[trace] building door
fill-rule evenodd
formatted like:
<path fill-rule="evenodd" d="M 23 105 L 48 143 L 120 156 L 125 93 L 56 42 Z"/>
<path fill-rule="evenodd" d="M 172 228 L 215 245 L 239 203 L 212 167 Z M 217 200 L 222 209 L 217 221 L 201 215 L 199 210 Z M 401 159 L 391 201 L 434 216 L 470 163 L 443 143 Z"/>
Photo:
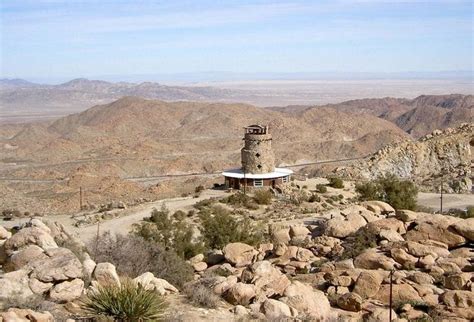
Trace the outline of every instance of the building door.
<path fill-rule="evenodd" d="M 272 188 L 275 188 L 276 184 L 276 180 L 272 180 L 271 183 Z"/>

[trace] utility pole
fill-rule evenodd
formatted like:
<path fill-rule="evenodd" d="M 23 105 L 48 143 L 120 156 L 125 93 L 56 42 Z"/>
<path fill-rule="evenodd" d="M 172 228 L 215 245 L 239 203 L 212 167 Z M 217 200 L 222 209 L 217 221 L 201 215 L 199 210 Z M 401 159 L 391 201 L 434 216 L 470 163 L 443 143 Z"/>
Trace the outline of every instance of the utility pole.
<path fill-rule="evenodd" d="M 440 214 L 444 213 L 443 212 L 443 177 L 441 177 L 440 194 Z"/>
<path fill-rule="evenodd" d="M 82 211 L 83 207 L 83 191 L 81 186 L 79 191 L 80 203 L 80 211 Z"/>
<path fill-rule="evenodd" d="M 391 270 L 390 273 L 390 285 L 389 302 L 389 321 L 392 321 L 392 315 L 393 297 L 393 270 Z"/>

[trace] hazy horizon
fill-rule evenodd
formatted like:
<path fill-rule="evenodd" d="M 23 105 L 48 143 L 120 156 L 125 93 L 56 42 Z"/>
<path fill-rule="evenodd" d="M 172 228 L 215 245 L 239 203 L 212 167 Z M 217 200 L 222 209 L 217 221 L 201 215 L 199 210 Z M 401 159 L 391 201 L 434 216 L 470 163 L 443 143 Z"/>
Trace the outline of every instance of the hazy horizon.
<path fill-rule="evenodd" d="M 358 0 L 316 1 L 303 0 L 271 1 L 258 0 L 217 2 L 211 1 L 195 1 L 155 2 L 149 1 L 35 0 L 1 1 L 0 57 L 1 63 L 0 73 L 1 77 L 57 82 L 79 77 L 117 81 L 131 79 L 152 80 L 157 75 L 166 80 L 202 81 L 223 80 L 225 75 L 230 79 L 242 79 L 241 75 L 251 75 L 250 79 L 267 74 L 299 74 L 357 73 L 380 74 L 438 73 L 442 71 L 468 71 L 472 74 L 473 65 L 472 40 L 472 1 L 399 1 Z"/>

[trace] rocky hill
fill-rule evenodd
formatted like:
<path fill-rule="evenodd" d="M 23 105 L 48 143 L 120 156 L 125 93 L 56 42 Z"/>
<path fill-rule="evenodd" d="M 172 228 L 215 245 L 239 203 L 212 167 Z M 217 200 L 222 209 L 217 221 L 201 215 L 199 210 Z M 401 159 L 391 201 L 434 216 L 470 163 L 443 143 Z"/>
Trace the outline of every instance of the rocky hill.
<path fill-rule="evenodd" d="M 432 187 L 439 186 L 443 177 L 445 182 L 444 190 L 458 192 L 471 190 L 472 182 L 472 168 L 474 157 L 474 123 L 462 125 L 453 129 L 437 130 L 432 133 L 421 138 L 415 142 L 408 141 L 386 146 L 367 159 L 347 168 L 340 168 L 336 170 L 339 174 L 351 177 L 359 177 L 367 179 L 373 179 L 380 175 L 387 174 L 394 174 L 400 177 L 414 180 L 425 186 Z"/>
<path fill-rule="evenodd" d="M 69 179 L 87 173 L 98 180 L 104 175 L 113 176 L 115 181 L 125 178 L 201 172 L 217 172 L 230 167 L 239 166 L 243 127 L 255 123 L 269 124 L 274 138 L 274 148 L 279 163 L 290 164 L 321 160 L 362 157 L 377 150 L 390 143 L 409 140 L 409 136 L 392 123 L 370 115 L 356 115 L 328 108 L 310 108 L 297 115 L 271 111 L 244 104 L 228 104 L 185 102 L 166 102 L 126 97 L 109 104 L 97 106 L 80 113 L 61 118 L 51 123 L 27 124 L 13 133 L 9 130 L 9 136 L 1 140 L 2 162 L 0 174 L 6 177 L 36 179 Z M 62 188 L 58 187 L 58 191 L 67 192 Z M 367 122 L 371 123 L 370 127 L 365 126 Z"/>

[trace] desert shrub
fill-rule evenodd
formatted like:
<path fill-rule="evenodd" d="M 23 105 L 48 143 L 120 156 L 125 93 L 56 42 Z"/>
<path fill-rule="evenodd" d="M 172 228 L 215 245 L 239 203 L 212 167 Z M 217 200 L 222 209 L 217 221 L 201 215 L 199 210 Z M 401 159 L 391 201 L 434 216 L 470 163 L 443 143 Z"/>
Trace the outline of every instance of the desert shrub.
<path fill-rule="evenodd" d="M 212 286 L 210 282 L 215 279 L 209 279 L 203 278 L 198 281 L 186 284 L 184 288 L 184 292 L 186 296 L 193 304 L 201 307 L 210 308 L 217 308 L 219 304 L 220 300 L 219 296 L 215 294 L 211 288 Z"/>
<path fill-rule="evenodd" d="M 325 193 L 327 192 L 327 188 L 326 186 L 322 184 L 318 184 L 317 186 L 316 184 L 316 191 L 320 193 Z"/>
<path fill-rule="evenodd" d="M 259 208 L 258 206 L 252 198 L 245 194 L 240 192 L 231 195 L 227 197 L 220 200 L 223 203 L 237 207 L 244 207 L 250 210 L 255 210 Z"/>
<path fill-rule="evenodd" d="M 159 211 L 154 209 L 150 217 L 145 219 L 145 222 L 136 224 L 133 225 L 133 233 L 145 239 L 154 241 L 162 245 L 167 249 L 171 249 L 182 258 L 188 259 L 202 252 L 203 250 L 203 244 L 194 238 L 194 234 L 192 226 L 185 221 L 186 214 L 183 212 L 176 212 L 174 216 L 170 216 L 169 211 L 165 208 L 163 208 Z"/>
<path fill-rule="evenodd" d="M 353 235 L 346 238 L 343 244 L 344 250 L 340 257 L 341 261 L 343 259 L 355 258 L 356 257 L 367 249 L 377 247 L 377 237 L 375 234 L 365 227 L 363 227 L 356 231 Z"/>
<path fill-rule="evenodd" d="M 214 198 L 209 198 L 211 199 L 205 199 L 198 202 L 193 205 L 193 207 L 199 210 L 201 210 L 204 208 L 209 207 L 216 203 L 218 201 Z"/>
<path fill-rule="evenodd" d="M 316 194 L 312 194 L 308 199 L 308 202 L 312 203 L 315 202 L 321 202 L 321 198 Z"/>
<path fill-rule="evenodd" d="M 407 180 L 402 180 L 394 175 L 387 175 L 380 177 L 374 181 L 358 184 L 356 186 L 356 190 L 359 194 L 361 200 L 380 200 L 388 203 L 396 209 L 406 209 L 415 210 L 417 205 L 416 202 L 418 191 L 414 183 Z"/>
<path fill-rule="evenodd" d="M 328 178 L 329 182 L 329 186 L 337 189 L 341 189 L 344 188 L 344 184 L 342 179 L 338 177 L 332 177 Z"/>
<path fill-rule="evenodd" d="M 207 247 L 211 249 L 218 249 L 223 248 L 226 244 L 234 242 L 243 242 L 251 245 L 255 245 L 262 241 L 263 237 L 263 233 L 260 228 L 252 224 L 248 218 L 238 219 L 234 218 L 227 209 L 220 207 L 215 207 L 210 211 L 200 212 L 201 226 L 201 233 Z"/>
<path fill-rule="evenodd" d="M 446 214 L 457 217 L 465 219 L 472 218 L 474 217 L 474 206 L 469 206 L 465 209 L 467 210 L 460 209 L 456 209 L 454 208 L 450 209 L 446 212 L 443 213 Z"/>
<path fill-rule="evenodd" d="M 115 266 L 119 274 L 133 278 L 146 272 L 151 272 L 157 277 L 162 278 L 174 285 L 180 288 L 188 281 L 192 280 L 194 275 L 194 271 L 190 264 L 187 263 L 172 250 L 166 250 L 163 246 L 152 240 L 146 240 L 140 236 L 132 235 L 123 235 L 119 234 L 113 235 L 108 232 L 106 232 L 97 239 L 93 239 L 87 246 L 91 254 L 94 254 L 97 245 L 97 252 L 94 257 L 96 262 L 110 262 Z"/>
<path fill-rule="evenodd" d="M 200 193 L 205 190 L 204 186 L 202 185 L 198 185 L 200 186 L 195 187 L 195 193 Z"/>
<path fill-rule="evenodd" d="M 266 189 L 262 189 L 256 191 L 253 198 L 257 204 L 262 205 L 267 205 L 271 204 L 273 195 L 272 192 Z"/>
<path fill-rule="evenodd" d="M 137 284 L 128 279 L 121 280 L 121 285 L 112 284 L 104 286 L 100 285 L 94 290 L 87 293 L 86 297 L 82 300 L 81 305 L 84 311 L 96 317 L 105 317 L 112 318 L 116 321 L 132 322 L 137 321 L 156 321 L 162 319 L 166 308 L 164 300 L 158 293 L 153 290 L 147 290 L 141 284 Z"/>

